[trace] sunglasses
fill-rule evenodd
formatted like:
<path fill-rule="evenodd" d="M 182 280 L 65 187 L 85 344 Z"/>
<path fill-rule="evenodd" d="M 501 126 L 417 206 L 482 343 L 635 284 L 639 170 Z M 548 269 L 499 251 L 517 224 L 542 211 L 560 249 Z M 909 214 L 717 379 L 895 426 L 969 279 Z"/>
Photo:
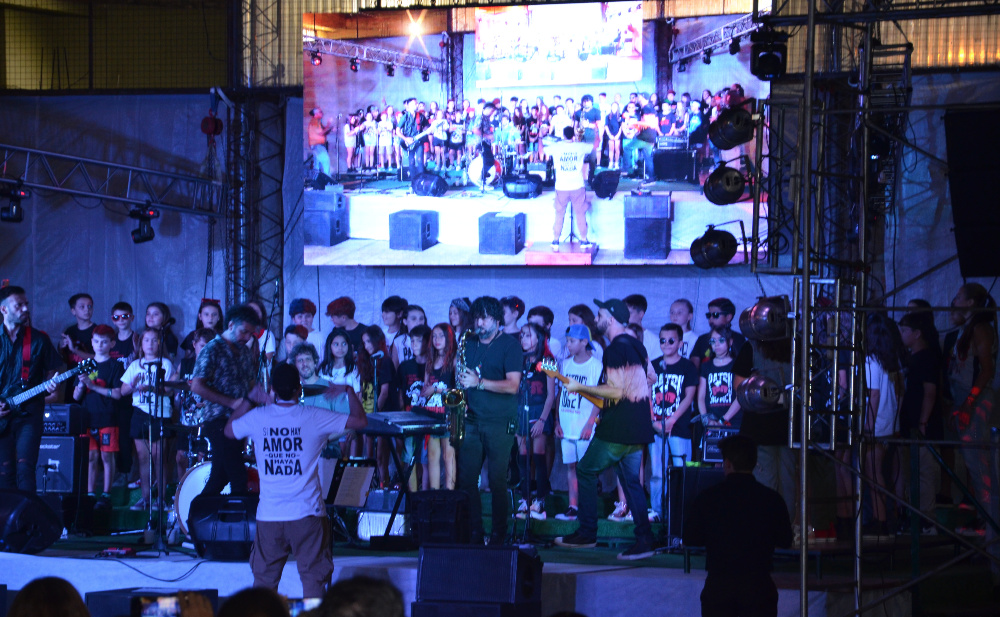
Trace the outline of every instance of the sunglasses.
<path fill-rule="evenodd" d="M 124 313 L 126 314 L 117 315 L 113 315 L 112 318 L 113 321 L 118 321 L 130 319 L 132 318 L 132 315 L 128 313 Z"/>
<path fill-rule="evenodd" d="M 722 316 L 728 314 L 721 312 L 717 311 L 715 312 L 706 312 L 706 318 L 718 318 Z"/>
<path fill-rule="evenodd" d="M 719 344 L 726 344 L 727 340 L 723 338 L 710 338 L 708 342 L 712 345 Z"/>
<path fill-rule="evenodd" d="M 660 338 L 659 340 L 660 344 L 674 344 L 677 340 L 673 338 Z"/>

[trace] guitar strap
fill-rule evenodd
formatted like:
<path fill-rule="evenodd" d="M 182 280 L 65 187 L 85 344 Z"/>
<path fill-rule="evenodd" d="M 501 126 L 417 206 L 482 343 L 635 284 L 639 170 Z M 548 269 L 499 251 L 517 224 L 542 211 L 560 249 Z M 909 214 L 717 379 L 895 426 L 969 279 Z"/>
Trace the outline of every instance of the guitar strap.
<path fill-rule="evenodd" d="M 22 360 L 21 379 L 26 386 L 29 379 L 30 373 L 30 363 L 31 331 L 31 327 L 26 325 L 25 333 L 23 339 Z"/>

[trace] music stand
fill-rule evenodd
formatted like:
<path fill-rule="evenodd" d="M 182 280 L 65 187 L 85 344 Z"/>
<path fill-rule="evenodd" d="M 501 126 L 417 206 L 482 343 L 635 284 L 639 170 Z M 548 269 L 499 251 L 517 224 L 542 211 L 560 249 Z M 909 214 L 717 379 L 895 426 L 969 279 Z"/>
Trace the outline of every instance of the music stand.
<path fill-rule="evenodd" d="M 352 508 L 359 509 L 364 507 L 375 475 L 376 463 L 374 459 L 339 459 L 328 492 L 325 497 L 325 501 L 335 532 L 339 531 L 346 537 L 350 546 L 355 546 L 355 538 L 350 532 L 346 523 L 340 515 L 336 508 Z M 334 542 L 335 536 L 330 541 Z"/>

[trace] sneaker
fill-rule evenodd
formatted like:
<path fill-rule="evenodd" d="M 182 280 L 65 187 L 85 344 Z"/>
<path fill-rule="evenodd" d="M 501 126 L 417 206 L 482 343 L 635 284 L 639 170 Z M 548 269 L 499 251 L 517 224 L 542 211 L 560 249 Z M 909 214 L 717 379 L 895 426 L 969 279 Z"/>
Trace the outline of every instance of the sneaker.
<path fill-rule="evenodd" d="M 573 506 L 569 506 L 565 513 L 557 514 L 555 517 L 556 520 L 566 521 L 570 521 L 577 520 L 578 511 L 577 507 Z"/>
<path fill-rule="evenodd" d="M 921 535 L 926 536 L 938 536 L 939 532 L 936 525 L 930 524 L 926 524 L 921 527 Z"/>
<path fill-rule="evenodd" d="M 975 508 L 971 501 L 968 497 L 963 497 L 963 498 L 958 507 L 959 509 L 969 511 L 974 511 Z"/>
<path fill-rule="evenodd" d="M 644 559 L 653 556 L 655 553 L 651 544 L 644 541 L 639 541 L 634 544 L 623 552 L 618 554 L 617 558 L 620 560 L 631 561 Z"/>
<path fill-rule="evenodd" d="M 518 507 L 515 516 L 518 519 L 525 519 L 529 508 L 527 503 L 525 499 L 520 499 Z"/>
<path fill-rule="evenodd" d="M 966 537 L 985 537 L 985 524 L 981 521 L 977 521 L 971 525 L 956 527 L 955 532 L 957 534 Z"/>
<path fill-rule="evenodd" d="M 660 521 L 660 517 L 658 513 L 654 509 L 650 508 L 647 513 L 649 522 L 651 523 L 655 523 Z"/>
<path fill-rule="evenodd" d="M 560 242 L 556 240 L 557 241 L 552 241 L 551 246 L 551 250 L 554 252 L 559 252 L 560 250 Z"/>
<path fill-rule="evenodd" d="M 616 522 L 622 522 L 625 518 L 628 513 L 628 508 L 626 502 L 619 502 L 615 501 L 615 510 L 608 516 L 608 520 Z"/>
<path fill-rule="evenodd" d="M 630 523 L 634 522 L 633 516 L 631 512 L 632 511 L 626 511 L 625 515 L 622 518 L 622 522 Z"/>
<path fill-rule="evenodd" d="M 594 246 L 593 242 L 592 242 L 588 240 L 585 240 L 580 243 L 580 248 L 584 250 L 588 250 L 592 248 Z"/>
<path fill-rule="evenodd" d="M 148 509 L 148 505 L 142 497 L 137 502 L 130 506 L 130 511 L 143 511 Z"/>
<path fill-rule="evenodd" d="M 572 533 L 574 534 L 567 536 L 556 537 L 554 543 L 558 546 L 569 548 L 591 548 L 596 547 L 596 539 L 585 538 L 577 532 Z"/>
<path fill-rule="evenodd" d="M 137 480 L 127 483 L 127 487 L 131 490 L 137 489 L 141 487 L 141 480 L 137 479 Z"/>
<path fill-rule="evenodd" d="M 532 503 L 529 512 L 530 517 L 535 520 L 546 520 L 547 516 L 545 511 L 544 501 L 535 499 Z"/>

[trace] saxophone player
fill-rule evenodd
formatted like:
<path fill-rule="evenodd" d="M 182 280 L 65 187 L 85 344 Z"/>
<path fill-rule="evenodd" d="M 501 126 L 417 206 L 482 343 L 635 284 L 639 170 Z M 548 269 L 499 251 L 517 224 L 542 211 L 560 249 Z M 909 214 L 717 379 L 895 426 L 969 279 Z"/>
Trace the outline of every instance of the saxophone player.
<path fill-rule="evenodd" d="M 470 311 L 474 321 L 474 335 L 468 337 L 464 351 L 465 366 L 457 376 L 458 384 L 466 390 L 467 414 L 464 439 L 458 448 L 458 489 L 468 493 L 471 539 L 473 543 L 483 544 L 481 501 L 478 489 L 479 476 L 484 460 L 488 458 L 488 479 L 491 492 L 495 497 L 506 494 L 506 475 L 510 452 L 515 440 L 514 425 L 517 413 L 516 396 L 521 378 L 522 352 L 518 340 L 500 330 L 504 312 L 497 298 L 485 296 L 475 300 Z M 506 538 L 509 513 L 507 499 L 492 499 L 490 544 L 502 544 Z"/>

